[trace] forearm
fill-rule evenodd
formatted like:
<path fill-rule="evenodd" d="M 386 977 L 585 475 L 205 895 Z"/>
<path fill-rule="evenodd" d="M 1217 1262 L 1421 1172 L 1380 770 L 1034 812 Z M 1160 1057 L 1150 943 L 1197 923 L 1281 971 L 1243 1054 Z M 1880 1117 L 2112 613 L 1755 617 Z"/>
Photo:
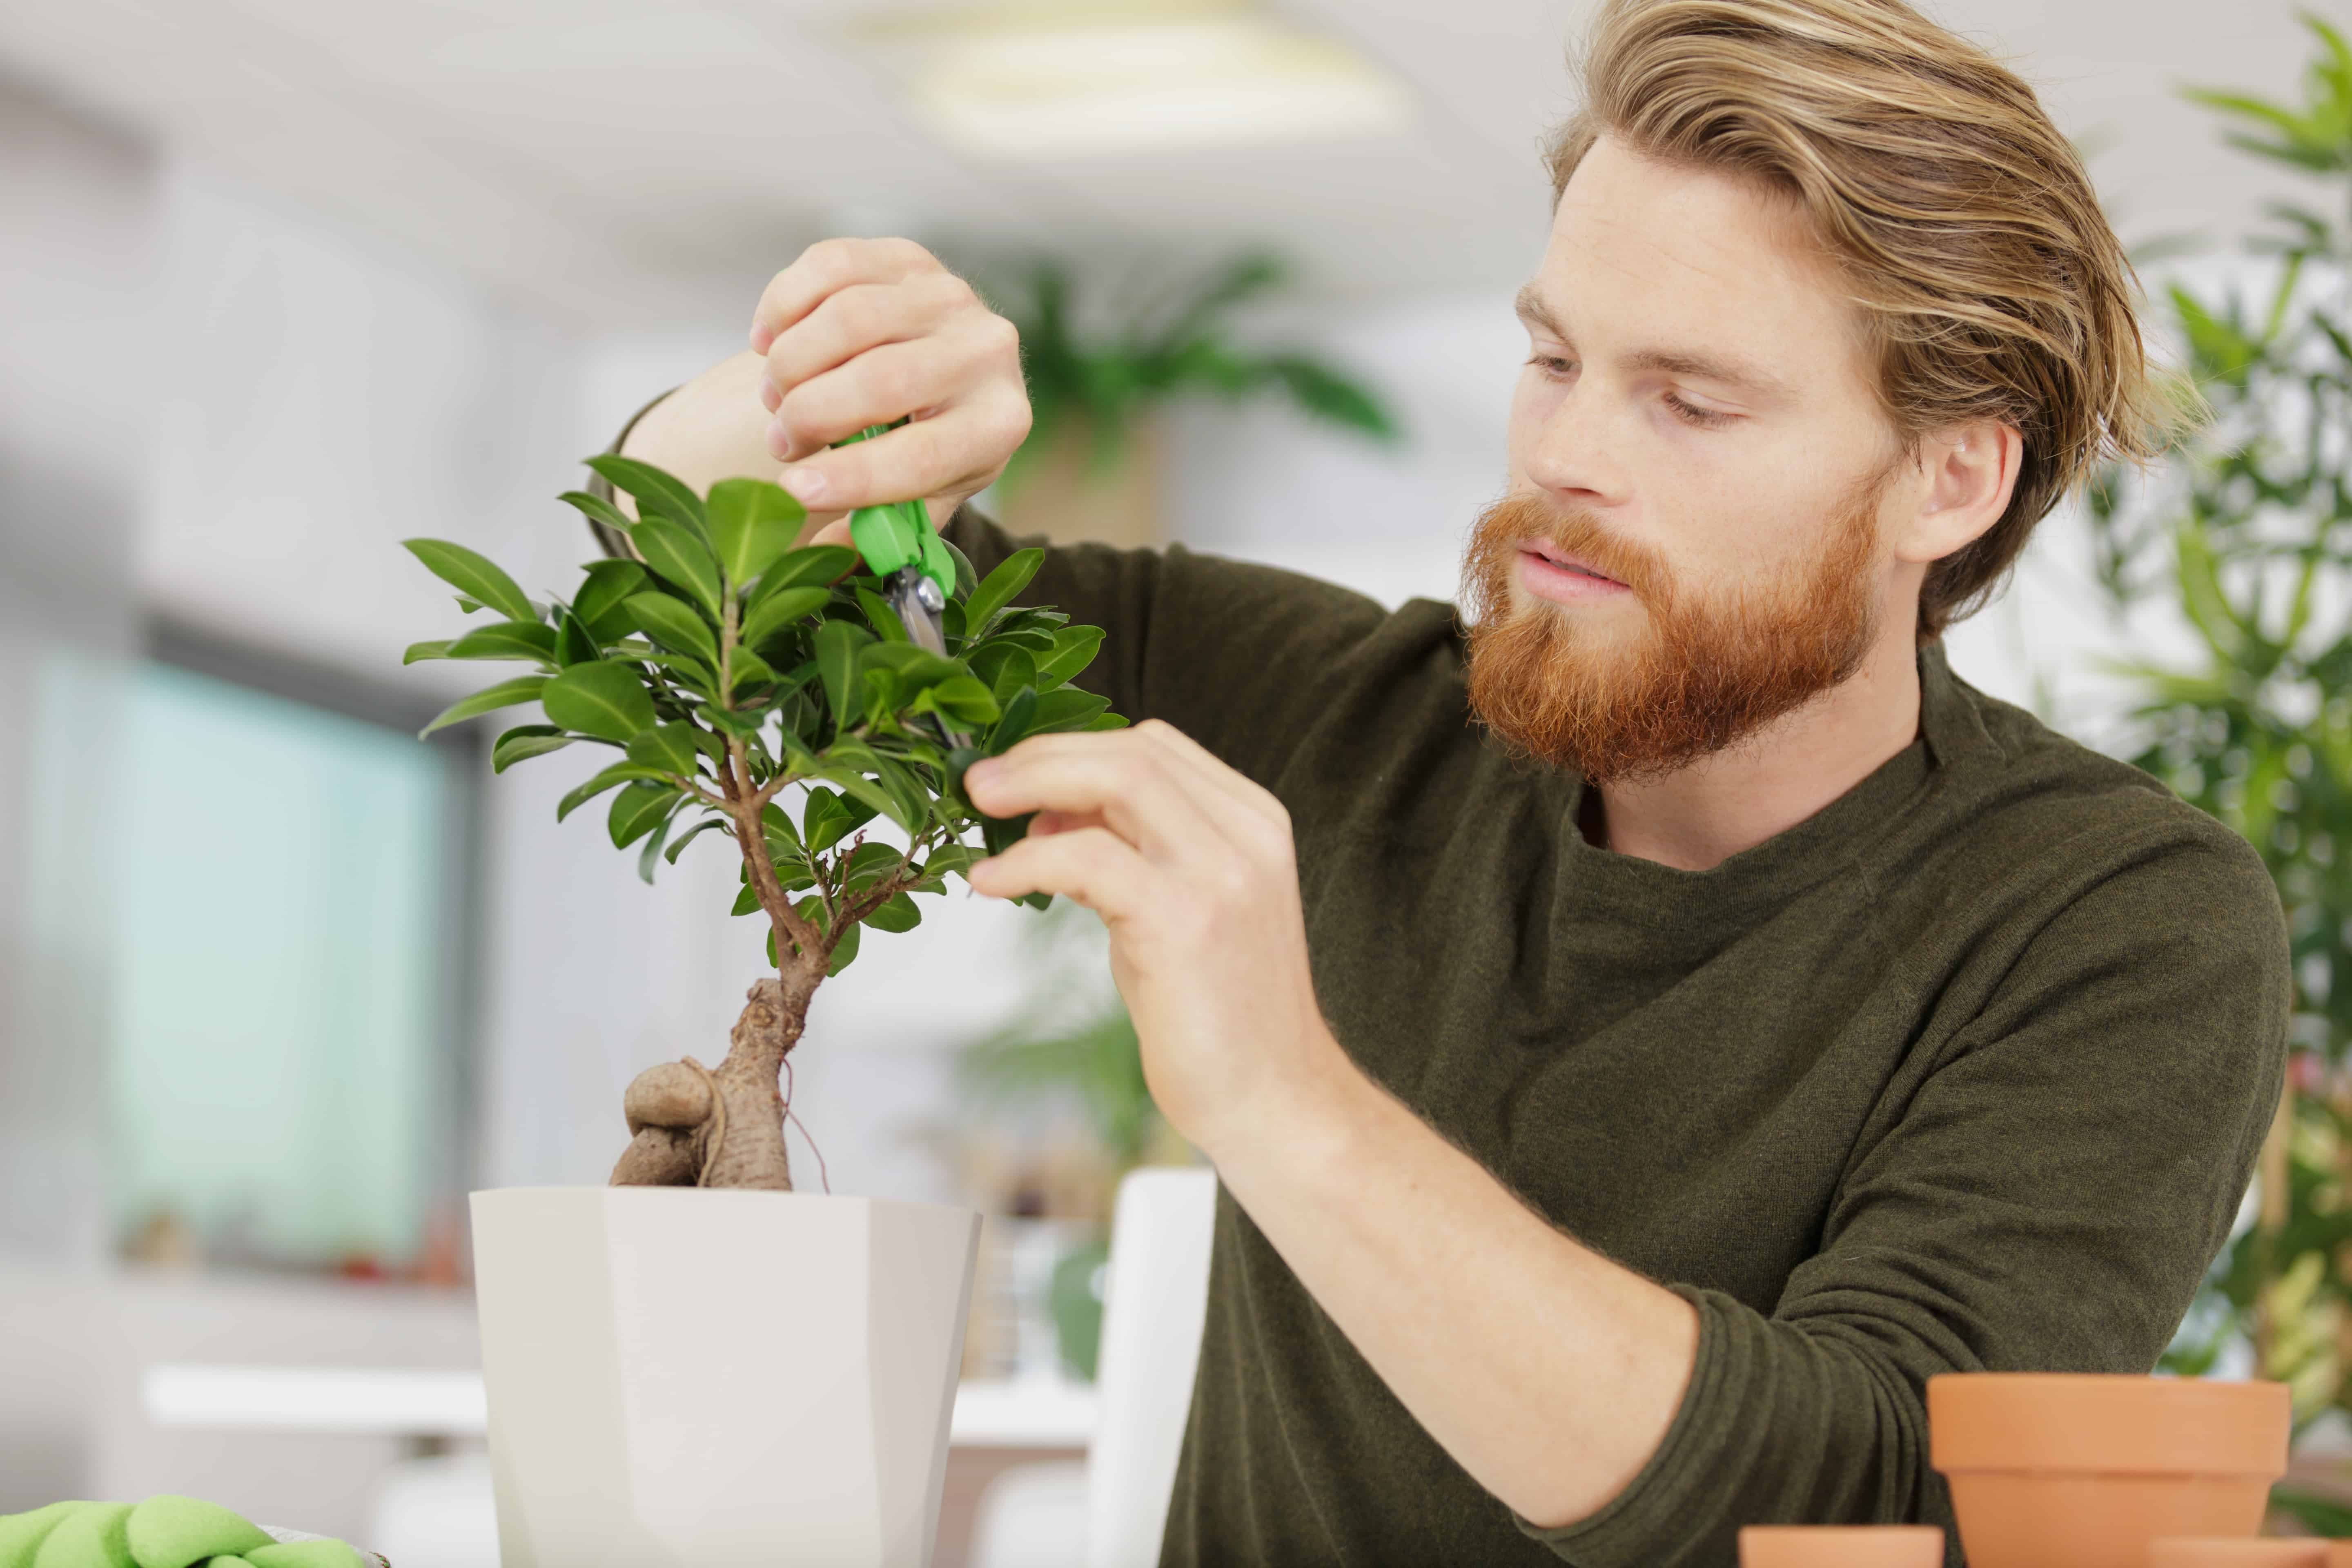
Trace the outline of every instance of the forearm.
<path fill-rule="evenodd" d="M 782 466 L 769 450 L 766 434 L 770 417 L 758 395 L 764 360 L 747 351 L 726 359 L 677 388 L 643 413 L 620 447 L 621 454 L 665 468 L 702 494 L 717 480 L 734 477 L 776 480 Z"/>
<path fill-rule="evenodd" d="M 1223 1183 L 1319 1304 L 1416 1419 L 1473 1478 L 1530 1523 L 1559 1526 L 1588 1517 L 1618 1494 L 1654 1453 L 1679 1405 L 1694 1363 L 1698 1323 L 1690 1303 L 1565 1237 L 1352 1065 L 1335 1043 L 1314 1054 L 1326 1066 L 1249 1134 L 1223 1137 L 1211 1152 Z"/>

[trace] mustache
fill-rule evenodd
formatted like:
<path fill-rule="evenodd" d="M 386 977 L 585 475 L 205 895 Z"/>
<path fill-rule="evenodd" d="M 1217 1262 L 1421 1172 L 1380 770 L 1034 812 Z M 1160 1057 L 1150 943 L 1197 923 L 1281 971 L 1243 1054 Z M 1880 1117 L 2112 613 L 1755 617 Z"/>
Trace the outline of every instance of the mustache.
<path fill-rule="evenodd" d="M 1538 494 L 1517 491 L 1496 501 L 1481 515 L 1475 528 L 1469 555 L 1490 570 L 1507 567 L 1513 553 L 1526 545 L 1540 542 L 1632 589 L 1645 603 L 1664 604 L 1671 595 L 1672 578 L 1662 556 L 1650 547 L 1604 527 L 1590 510 L 1556 506 Z"/>

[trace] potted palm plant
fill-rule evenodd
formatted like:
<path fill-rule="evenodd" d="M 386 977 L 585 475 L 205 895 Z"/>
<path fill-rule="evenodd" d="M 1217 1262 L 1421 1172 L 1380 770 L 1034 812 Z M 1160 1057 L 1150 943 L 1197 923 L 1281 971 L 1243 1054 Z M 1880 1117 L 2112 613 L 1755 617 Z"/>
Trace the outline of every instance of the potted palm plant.
<path fill-rule="evenodd" d="M 502 1558 L 512 1568 L 674 1562 L 785 1561 L 917 1568 L 931 1551 L 979 1215 L 966 1210 L 793 1191 L 784 1136 L 789 1063 L 818 986 L 856 957 L 865 930 L 906 931 L 921 918 L 915 900 L 1022 830 L 978 815 L 960 789 L 964 767 L 1034 732 L 1118 726 L 1103 700 L 1069 686 L 1102 637 L 1048 608 L 1014 606 L 1042 555 L 1023 551 L 979 582 L 958 555 L 937 616 L 940 647 L 920 646 L 853 550 L 794 546 L 803 510 L 775 484 L 729 479 L 701 495 L 659 468 L 605 455 L 589 466 L 636 501 L 636 519 L 583 491 L 564 496 L 627 552 L 590 564 L 570 595 L 534 599 L 496 564 L 459 544 L 419 538 L 407 548 L 488 624 L 409 649 L 408 659 L 515 660 L 530 669 L 453 704 L 427 730 L 531 704 L 544 719 L 507 728 L 491 751 L 495 770 L 575 747 L 603 748 L 610 760 L 562 799 L 559 819 L 604 795 L 607 833 L 648 879 L 704 833 L 723 835 L 740 861 L 737 912 L 764 921 L 772 971 L 758 978 L 715 1068 L 688 1057 L 641 1073 L 623 1099 L 628 1137 L 607 1186 L 509 1189 L 473 1194 L 476 1264 Z"/>
<path fill-rule="evenodd" d="M 1231 403 L 1263 397 L 1283 398 L 1309 418 L 1390 445 L 1402 438 L 1398 421 L 1379 395 L 1345 369 L 1299 351 L 1254 349 L 1234 333 L 1232 313 L 1282 284 L 1286 269 L 1273 256 L 1252 253 L 1147 299 L 1136 291 L 1081 298 L 1069 269 L 1054 261 L 1034 262 L 1013 284 L 992 289 L 1020 332 L 1033 428 L 997 487 L 1003 514 L 1016 528 L 1063 541 L 1089 538 L 1129 546 L 1160 542 L 1154 501 L 1154 411 L 1180 398 L 1207 398 Z"/>

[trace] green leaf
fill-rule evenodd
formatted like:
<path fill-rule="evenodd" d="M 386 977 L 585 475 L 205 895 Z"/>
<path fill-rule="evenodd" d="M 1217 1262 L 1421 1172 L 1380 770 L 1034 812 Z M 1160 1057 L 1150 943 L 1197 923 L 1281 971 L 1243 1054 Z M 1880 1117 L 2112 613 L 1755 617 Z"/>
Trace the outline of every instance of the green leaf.
<path fill-rule="evenodd" d="M 634 782 L 665 783 L 657 773 L 636 763 L 624 761 L 607 766 L 565 795 L 557 806 L 557 820 L 561 822 L 578 807 L 595 796 L 624 783 Z"/>
<path fill-rule="evenodd" d="M 804 586 L 785 589 L 761 599 L 744 617 L 740 636 L 742 645 L 749 647 L 761 647 L 787 625 L 820 611 L 832 598 L 829 588 Z"/>
<path fill-rule="evenodd" d="M 640 524 L 635 538 L 641 556 L 651 572 L 690 595 L 716 622 L 721 618 L 722 597 L 719 564 L 709 550 L 687 530 L 666 519 L 653 518 Z"/>
<path fill-rule="evenodd" d="M 999 706 L 990 688 L 971 675 L 959 675 L 950 678 L 926 691 L 918 700 L 919 708 L 927 703 L 930 709 L 970 725 L 981 725 L 995 721 L 1000 715 Z"/>
<path fill-rule="evenodd" d="M 403 667 L 423 660 L 446 658 L 451 640 L 446 639 L 434 641 L 421 641 L 409 645 L 403 657 Z"/>
<path fill-rule="evenodd" d="M 1036 664 L 1032 652 L 1011 641 L 992 640 L 971 654 L 968 661 L 973 676 L 989 685 L 1001 708 L 1022 686 L 1036 684 Z"/>
<path fill-rule="evenodd" d="M 680 853 L 695 837 L 713 829 L 731 829 L 732 823 L 723 816 L 708 816 L 671 841 L 664 852 L 664 858 L 674 866 Z M 754 896 L 754 907 L 758 907 Z"/>
<path fill-rule="evenodd" d="M 903 623 L 897 614 L 878 594 L 862 585 L 855 587 L 856 597 L 867 623 L 877 637 L 888 641 L 907 642 L 910 640 Z"/>
<path fill-rule="evenodd" d="M 746 647 L 739 647 L 732 655 L 730 666 L 730 676 L 732 687 L 738 690 L 748 685 L 772 683 L 777 679 L 776 673 L 758 654 Z"/>
<path fill-rule="evenodd" d="M 837 975 L 856 958 L 858 949 L 861 925 L 853 924 L 841 935 L 827 969 L 827 977 Z"/>
<path fill-rule="evenodd" d="M 1024 687 L 1003 704 L 1003 716 L 990 736 L 987 746 L 987 755 L 1000 755 L 1029 733 L 1034 723 L 1039 697 L 1034 688 Z"/>
<path fill-rule="evenodd" d="M 743 478 L 722 479 L 711 486 L 706 505 L 709 532 L 719 564 L 729 582 L 740 590 L 755 580 L 789 550 L 806 513 L 799 501 L 775 483 Z"/>
<path fill-rule="evenodd" d="M 652 830 L 677 805 L 680 797 L 675 788 L 667 784 L 640 781 L 628 784 L 614 798 L 608 813 L 608 827 L 614 847 L 622 847 Z"/>
<path fill-rule="evenodd" d="M 714 668 L 719 659 L 719 641 L 709 625 L 691 606 L 670 595 L 656 592 L 632 595 L 624 604 L 635 622 L 657 641 L 678 652 L 691 654 Z"/>
<path fill-rule="evenodd" d="M 849 797 L 888 817 L 909 833 L 917 831 L 917 821 L 908 816 L 904 805 L 894 793 L 875 779 L 866 776 L 852 765 L 826 767 L 820 775 L 837 786 Z"/>
<path fill-rule="evenodd" d="M 814 635 L 814 653 L 821 681 L 835 719 L 836 733 L 846 728 L 852 717 L 858 648 L 873 640 L 867 633 L 845 620 L 824 621 Z"/>
<path fill-rule="evenodd" d="M 862 923 L 887 932 L 897 933 L 914 929 L 921 921 L 921 911 L 907 891 L 900 891 L 865 916 Z"/>
<path fill-rule="evenodd" d="M 591 520 L 614 529 L 625 538 L 630 534 L 635 525 L 624 513 L 608 502 L 588 492 L 571 490 L 561 493 L 558 499 L 572 505 Z"/>
<path fill-rule="evenodd" d="M 642 765 L 688 777 L 696 776 L 698 750 L 696 743 L 696 726 L 686 721 L 673 721 L 636 732 L 626 744 L 628 758 Z"/>
<path fill-rule="evenodd" d="M 616 652 L 616 656 L 648 663 L 667 671 L 678 682 L 713 701 L 717 699 L 716 674 L 709 667 L 688 656 L 654 648 L 632 647 Z"/>
<path fill-rule="evenodd" d="M 966 672 L 961 664 L 909 642 L 882 642 L 866 646 L 860 650 L 858 664 L 861 669 L 887 669 L 910 691 L 921 689 Z"/>
<path fill-rule="evenodd" d="M 541 700 L 550 720 L 568 730 L 624 744 L 656 721 L 655 710 L 637 668 L 625 661 L 607 659 L 571 667 L 547 681 Z"/>
<path fill-rule="evenodd" d="M 541 613 L 506 573 L 485 557 L 461 545 L 426 538 L 415 538 L 402 542 L 428 570 L 466 595 L 517 621 L 537 621 Z"/>
<path fill-rule="evenodd" d="M 455 658 L 515 659 L 549 663 L 553 661 L 557 633 L 537 621 L 509 621 L 475 628 L 449 645 L 445 657 Z"/>
<path fill-rule="evenodd" d="M 810 789 L 803 814 L 802 835 L 807 854 L 813 857 L 823 853 L 848 833 L 854 825 L 841 796 L 827 788 L 817 787 Z"/>
<path fill-rule="evenodd" d="M 858 564 L 856 551 L 835 545 L 804 547 L 788 552 L 762 574 L 747 604 L 754 607 L 774 594 L 794 587 L 808 585 L 829 588 L 834 582 Z"/>
<path fill-rule="evenodd" d="M 446 726 L 495 710 L 537 700 L 550 682 L 550 677 L 532 675 L 513 679 L 472 694 L 447 708 L 419 732 L 421 738 Z"/>
<path fill-rule="evenodd" d="M 565 610 L 558 616 L 554 646 L 554 659 L 562 668 L 593 661 L 602 657 L 602 648 L 592 630 L 575 610 Z"/>
<path fill-rule="evenodd" d="M 1029 548 L 1015 552 L 1004 560 L 982 580 L 965 601 L 966 626 L 971 635 L 984 635 L 989 619 L 1013 598 L 1031 581 L 1045 558 L 1043 549 Z"/>
<path fill-rule="evenodd" d="M 573 599 L 572 611 L 592 626 L 627 598 L 644 590 L 650 580 L 644 567 L 635 561 L 604 560 L 590 563 L 586 568 L 586 580 Z"/>
<path fill-rule="evenodd" d="M 493 773 L 501 773 L 516 763 L 559 750 L 572 743 L 572 738 L 554 726 L 541 724 L 513 727 L 500 734 L 492 749 Z"/>
<path fill-rule="evenodd" d="M 585 465 L 637 501 L 641 516 L 657 515 L 681 525 L 698 536 L 706 535 L 707 526 L 703 504 L 693 489 L 674 476 L 656 467 L 636 460 L 608 454 L 587 458 Z"/>
<path fill-rule="evenodd" d="M 1078 674 L 1094 659 L 1105 635 L 1101 626 L 1064 626 L 1054 635 L 1054 653 L 1037 662 L 1038 681 L 1041 691 L 1050 685 L 1058 685 Z"/>
<path fill-rule="evenodd" d="M 646 836 L 638 858 L 637 871 L 642 880 L 651 886 L 655 880 L 656 861 L 661 855 L 671 827 L 675 823 L 686 800 L 682 796 L 663 813 L 652 832 Z"/>
<path fill-rule="evenodd" d="M 942 537 L 941 542 L 953 566 L 953 585 L 949 596 L 951 603 L 969 600 L 978 584 L 977 574 L 968 556 L 951 542 Z"/>
<path fill-rule="evenodd" d="M 1108 699 L 1067 686 L 1039 694 L 1030 730 L 1032 734 L 1080 728 L 1108 709 Z"/>

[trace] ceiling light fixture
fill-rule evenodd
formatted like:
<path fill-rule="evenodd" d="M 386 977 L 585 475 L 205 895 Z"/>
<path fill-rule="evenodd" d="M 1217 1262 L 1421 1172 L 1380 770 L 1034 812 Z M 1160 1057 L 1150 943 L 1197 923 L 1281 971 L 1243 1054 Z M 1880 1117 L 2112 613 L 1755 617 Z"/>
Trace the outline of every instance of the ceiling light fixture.
<path fill-rule="evenodd" d="M 952 146 L 985 155 L 1018 159 L 1064 159 L 1237 147 L 1394 134 L 1413 120 L 1412 96 L 1402 82 L 1346 46 L 1247 5 L 1140 0 L 1130 4 L 940 8 L 861 25 L 855 34 L 904 81 L 911 110 Z"/>

